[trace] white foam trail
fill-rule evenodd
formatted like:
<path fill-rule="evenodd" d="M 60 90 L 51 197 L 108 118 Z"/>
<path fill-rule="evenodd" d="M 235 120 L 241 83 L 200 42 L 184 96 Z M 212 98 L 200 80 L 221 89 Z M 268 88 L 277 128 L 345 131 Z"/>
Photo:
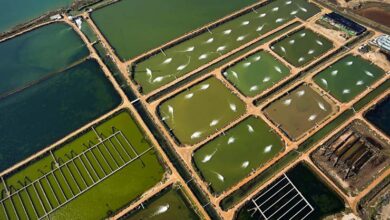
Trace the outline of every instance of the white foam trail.
<path fill-rule="evenodd" d="M 282 51 L 282 52 L 286 53 L 286 49 L 282 46 L 280 47 Z"/>
<path fill-rule="evenodd" d="M 308 51 L 308 54 L 312 54 L 316 51 L 312 49 Z"/>
<path fill-rule="evenodd" d="M 364 81 L 360 80 L 356 82 L 356 85 L 363 85 L 364 83 Z"/>
<path fill-rule="evenodd" d="M 290 46 L 291 45 L 295 43 L 295 40 L 293 39 L 289 41 Z"/>
<path fill-rule="evenodd" d="M 332 77 L 333 76 L 337 75 L 338 71 L 339 70 L 333 70 L 331 73 Z"/>
<path fill-rule="evenodd" d="M 168 111 L 171 115 L 172 119 L 173 122 L 174 116 L 174 110 L 172 106 L 168 105 Z"/>
<path fill-rule="evenodd" d="M 217 177 L 220 181 L 224 182 L 224 177 L 220 174 L 216 172 L 214 172 L 217 176 Z"/>
<path fill-rule="evenodd" d="M 202 163 L 205 163 L 211 160 L 212 158 L 218 150 L 219 149 L 215 149 L 213 153 L 210 154 L 205 156 L 202 161 Z"/>
<path fill-rule="evenodd" d="M 169 76 L 162 77 L 164 76 L 158 76 L 160 77 L 156 77 L 152 82 L 152 83 L 156 83 L 160 82 L 165 78 Z"/>
<path fill-rule="evenodd" d="M 237 110 L 237 108 L 235 104 L 231 103 L 232 104 L 229 104 L 230 109 L 234 112 L 238 111 Z"/>
<path fill-rule="evenodd" d="M 216 120 L 212 120 L 210 123 L 210 127 L 212 127 L 218 124 L 219 122 L 219 120 L 215 119 Z"/>
<path fill-rule="evenodd" d="M 242 65 L 245 67 L 249 67 L 251 64 L 251 62 L 246 62 Z"/>
<path fill-rule="evenodd" d="M 341 92 L 344 94 L 349 94 L 350 93 L 350 89 L 345 89 Z"/>
<path fill-rule="evenodd" d="M 172 59 L 173 58 L 168 58 L 164 60 L 163 63 L 163 64 L 167 64 L 171 63 Z"/>
<path fill-rule="evenodd" d="M 202 133 L 203 132 L 197 131 L 195 132 L 191 135 L 191 139 L 196 139 L 200 137 Z"/>
<path fill-rule="evenodd" d="M 285 4 L 288 5 L 292 3 L 292 1 L 286 1 Z"/>
<path fill-rule="evenodd" d="M 249 24 L 251 22 L 247 21 L 245 21 L 241 23 L 244 27 L 245 26 Z"/>
<path fill-rule="evenodd" d="M 302 62 L 306 59 L 304 57 L 300 57 L 298 60 L 298 62 Z"/>
<path fill-rule="evenodd" d="M 307 9 L 298 5 L 299 9 L 305 12 L 307 12 Z"/>
<path fill-rule="evenodd" d="M 185 95 L 185 99 L 191 99 L 194 95 L 194 93 L 190 93 Z"/>
<path fill-rule="evenodd" d="M 211 43 L 214 41 L 214 38 L 210 38 L 204 43 L 208 43 L 206 44 Z"/>
<path fill-rule="evenodd" d="M 216 51 L 219 52 L 220 52 L 226 49 L 226 46 L 221 46 L 219 47 L 218 47 Z"/>
<path fill-rule="evenodd" d="M 275 20 L 275 23 L 280 23 L 284 21 L 284 19 L 283 18 L 279 18 Z"/>
<path fill-rule="evenodd" d="M 186 50 L 186 52 L 190 52 L 194 51 L 195 47 L 193 45 L 192 47 L 188 47 Z"/>
<path fill-rule="evenodd" d="M 266 16 L 266 13 L 263 13 L 258 16 L 261 18 Z"/>
<path fill-rule="evenodd" d="M 254 91 L 258 90 L 260 88 L 256 85 L 255 85 L 251 87 L 250 87 L 249 91 L 253 92 Z"/>
<path fill-rule="evenodd" d="M 297 92 L 298 97 L 299 96 L 303 96 L 305 94 L 305 90 L 301 90 Z"/>
<path fill-rule="evenodd" d="M 242 168 L 247 168 L 249 165 L 249 161 L 244 161 L 241 165 Z"/>
<path fill-rule="evenodd" d="M 316 43 L 322 46 L 323 44 L 320 40 L 316 40 Z"/>
<path fill-rule="evenodd" d="M 203 90 L 205 90 L 209 88 L 210 84 L 204 84 L 202 85 L 201 85 L 200 89 Z"/>
<path fill-rule="evenodd" d="M 250 125 L 247 125 L 248 129 L 249 132 L 252 133 L 254 132 L 254 128 Z"/>
<path fill-rule="evenodd" d="M 237 79 L 238 79 L 238 75 L 237 72 L 233 71 L 231 71 L 233 76 Z"/>
<path fill-rule="evenodd" d="M 184 69 L 187 67 L 187 64 L 184 64 L 179 66 L 178 65 L 177 70 L 180 71 Z"/>
<path fill-rule="evenodd" d="M 290 15 L 294 15 L 298 13 L 298 11 L 296 10 L 293 11 L 292 12 L 291 10 Z"/>
<path fill-rule="evenodd" d="M 201 60 L 206 59 L 208 55 L 207 54 L 203 54 L 199 56 L 198 59 Z"/>
<path fill-rule="evenodd" d="M 270 152 L 273 146 L 271 145 L 269 145 L 264 148 L 264 153 L 266 153 Z"/>
<path fill-rule="evenodd" d="M 364 70 L 365 74 L 371 77 L 374 77 L 374 75 L 370 72 L 366 70 L 365 71 Z"/>
<path fill-rule="evenodd" d="M 264 25 L 259 26 L 256 30 L 258 32 L 260 32 L 264 27 Z"/>
<path fill-rule="evenodd" d="M 318 104 L 319 108 L 323 110 L 323 111 L 327 111 L 327 109 L 326 109 L 324 104 L 320 102 L 318 102 Z"/>
<path fill-rule="evenodd" d="M 237 37 L 236 41 L 241 41 L 245 39 L 245 36 L 241 36 Z"/>
<path fill-rule="evenodd" d="M 312 121 L 316 119 L 318 117 L 316 116 L 318 115 L 315 114 L 311 115 L 308 119 L 308 121 Z"/>
<path fill-rule="evenodd" d="M 276 7 L 272 8 L 272 11 L 275 12 L 279 10 L 279 7 Z"/>
<path fill-rule="evenodd" d="M 235 142 L 235 138 L 234 137 L 230 137 L 227 142 L 227 144 L 231 144 Z"/>
<path fill-rule="evenodd" d="M 322 78 L 321 77 L 321 82 L 326 86 L 328 86 L 328 83 L 326 79 Z"/>
<path fill-rule="evenodd" d="M 353 61 L 350 61 L 346 62 L 346 65 L 351 66 L 353 63 Z"/>
<path fill-rule="evenodd" d="M 233 31 L 230 29 L 223 31 L 224 36 L 225 35 L 228 35 Z"/>
<path fill-rule="evenodd" d="M 306 35 L 306 33 L 304 32 L 300 34 L 301 37 L 305 37 Z"/>
<path fill-rule="evenodd" d="M 167 212 L 170 207 L 170 206 L 169 204 L 165 204 L 167 205 L 159 206 L 157 210 L 152 216 L 156 216 L 164 213 Z"/>
<path fill-rule="evenodd" d="M 261 58 L 260 54 L 259 56 L 254 57 L 254 61 L 259 61 Z"/>
<path fill-rule="evenodd" d="M 282 71 L 280 67 L 276 66 L 274 66 L 274 68 L 277 72 L 282 73 Z"/>
<path fill-rule="evenodd" d="M 152 76 L 152 71 L 148 68 L 146 68 L 146 73 L 149 78 L 149 80 L 147 81 L 151 82 Z"/>
<path fill-rule="evenodd" d="M 268 82 L 271 78 L 268 76 L 264 78 L 263 81 L 264 82 Z"/>
<path fill-rule="evenodd" d="M 283 104 L 287 106 L 291 104 L 292 100 L 293 99 L 285 99 L 287 100 L 283 101 Z"/>

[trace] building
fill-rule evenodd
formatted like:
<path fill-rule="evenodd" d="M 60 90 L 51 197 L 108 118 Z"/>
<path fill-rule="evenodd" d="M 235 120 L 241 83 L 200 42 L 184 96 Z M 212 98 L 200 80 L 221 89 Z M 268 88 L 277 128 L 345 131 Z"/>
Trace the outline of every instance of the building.
<path fill-rule="evenodd" d="M 390 36 L 384 34 L 370 41 L 370 44 L 372 44 L 378 47 L 383 51 L 389 54 L 390 54 Z"/>

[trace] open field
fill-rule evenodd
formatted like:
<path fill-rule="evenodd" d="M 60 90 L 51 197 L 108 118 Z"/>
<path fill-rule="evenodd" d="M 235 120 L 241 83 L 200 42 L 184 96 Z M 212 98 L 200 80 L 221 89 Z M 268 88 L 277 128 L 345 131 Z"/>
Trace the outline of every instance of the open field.
<path fill-rule="evenodd" d="M 390 96 L 389 96 L 375 106 L 369 111 L 365 114 L 366 119 L 372 123 L 386 134 L 389 136 L 390 134 Z"/>
<path fill-rule="evenodd" d="M 1 219 L 15 219 L 17 214 L 20 218 L 34 219 L 48 216 L 52 219 L 102 219 L 124 206 L 161 180 L 164 171 L 153 149 L 127 111 L 117 114 L 96 127 L 87 131 L 75 139 L 37 159 L 13 174 L 4 178 L 7 188 L 1 187 L 1 198 L 0 203 L 5 206 L 6 214 L 2 208 L 0 212 Z M 10 196 L 6 195 L 6 190 L 10 190 Z"/>
<path fill-rule="evenodd" d="M 363 59 L 359 56 L 347 55 L 329 66 L 329 67 L 322 71 L 313 78 L 318 85 L 337 99 L 342 102 L 348 102 L 361 93 L 365 90 L 376 81 L 384 75 L 384 71 L 378 67 L 368 61 Z"/>
<path fill-rule="evenodd" d="M 264 108 L 263 111 L 270 120 L 275 124 L 292 140 L 296 140 L 320 123 L 336 111 L 336 107 L 325 97 L 320 95 L 308 85 L 304 85 L 297 87 Z"/>
<path fill-rule="evenodd" d="M 232 121 L 237 118 L 245 112 L 245 105 L 238 97 L 231 93 L 225 85 L 216 78 L 212 77 L 196 85 L 185 90 L 163 102 L 158 108 L 158 112 L 161 119 L 167 126 L 172 133 L 178 140 L 182 144 L 194 144 L 199 142 L 211 134 L 224 127 Z"/>
<path fill-rule="evenodd" d="M 309 29 L 303 29 L 290 35 L 289 34 L 285 36 L 271 45 L 271 49 L 277 53 L 278 55 L 282 57 L 291 64 L 297 67 L 304 66 L 328 51 L 333 48 L 333 43 L 321 35 Z"/>
<path fill-rule="evenodd" d="M 216 0 L 200 0 L 196 1 L 186 0 L 151 0 L 147 1 L 141 0 L 124 0 L 97 10 L 91 14 L 94 21 L 113 47 L 120 58 L 126 60 L 146 52 L 184 34 L 226 15 L 234 11 L 254 3 L 254 0 L 228 0 L 223 2 Z"/>
<path fill-rule="evenodd" d="M 64 69 L 73 64 L 88 56 L 89 53 L 83 42 L 78 35 L 74 32 L 70 26 L 62 23 L 56 23 L 41 27 L 32 31 L 0 43 L 0 66 L 1 72 L 0 77 L 0 81 L 5 83 L 0 83 L 0 97 L 11 92 L 25 87 L 32 83 Z"/>
<path fill-rule="evenodd" d="M 242 15 L 210 29 L 185 41 L 168 48 L 149 57 L 146 57 L 136 62 L 132 68 L 130 73 L 136 84 L 140 86 L 141 93 L 146 94 L 194 70 L 227 53 L 277 28 L 297 17 L 305 20 L 320 11 L 317 7 L 303 0 L 297 0 L 293 2 L 288 0 L 277 0 L 264 5 Z"/>
<path fill-rule="evenodd" d="M 31 87 L 0 100 L 0 139 L 3 144 L 0 147 L 0 171 L 16 163 L 38 151 L 95 118 L 119 105 L 121 100 L 95 60 L 88 60 L 78 65 L 58 74 Z"/>
<path fill-rule="evenodd" d="M 193 162 L 206 182 L 210 184 L 210 187 L 213 192 L 218 194 L 232 186 L 248 175 L 249 173 L 263 165 L 284 149 L 284 145 L 279 136 L 273 132 L 267 124 L 259 118 L 249 117 L 231 129 L 225 132 L 223 136 L 220 136 L 196 150 L 193 157 Z"/>
<path fill-rule="evenodd" d="M 135 209 L 120 220 L 132 220 L 147 219 L 158 220 L 177 219 L 196 220 L 201 218 L 192 210 L 192 204 L 188 200 L 184 192 L 177 186 L 170 186 L 164 190 L 142 204 L 142 207 L 138 207 L 136 211 Z"/>
<path fill-rule="evenodd" d="M 264 51 L 260 51 L 236 63 L 225 70 L 224 69 L 223 75 L 242 93 L 246 96 L 252 97 L 257 95 L 267 89 L 271 87 L 276 83 L 281 80 L 285 77 L 289 75 L 290 70 L 278 60 L 269 53 Z"/>
<path fill-rule="evenodd" d="M 264 215 L 269 219 L 305 219 L 318 220 L 329 215 L 337 213 L 344 209 L 344 202 L 308 168 L 306 164 L 300 163 L 276 180 L 250 200 L 238 211 L 236 218 L 238 220 L 255 219 L 264 219 Z"/>

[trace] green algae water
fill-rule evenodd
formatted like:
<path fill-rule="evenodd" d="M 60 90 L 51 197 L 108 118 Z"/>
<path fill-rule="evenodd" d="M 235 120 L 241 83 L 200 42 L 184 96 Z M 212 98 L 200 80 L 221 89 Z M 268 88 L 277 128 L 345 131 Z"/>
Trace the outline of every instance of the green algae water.
<path fill-rule="evenodd" d="M 125 60 L 129 59 L 161 45 L 182 35 L 215 20 L 246 6 L 255 3 L 255 0 L 199 0 L 195 1 L 191 0 L 123 0 L 116 3 L 98 10 L 92 13 L 92 18 L 102 32 L 120 57 Z"/>
<path fill-rule="evenodd" d="M 168 99 L 159 106 L 158 111 L 162 121 L 168 126 L 170 130 L 180 143 L 185 144 L 194 144 L 199 142 L 211 134 L 224 127 L 232 121 L 237 118 L 245 112 L 245 104 L 236 96 L 229 91 L 222 82 L 215 78 L 212 77 Z"/>
<path fill-rule="evenodd" d="M 65 23 L 54 23 L 34 30 L 6 41 L 0 43 L 0 83 L 0 96 L 25 87 L 32 83 L 44 78 L 67 67 L 72 64 L 88 56 L 89 52 L 84 43 L 73 29 Z"/>
<path fill-rule="evenodd" d="M 230 130 L 225 132 L 224 136 L 220 136 L 203 146 L 194 153 L 194 163 L 201 173 L 201 175 L 210 186 L 213 192 L 220 193 L 237 183 L 244 178 L 250 173 L 264 164 L 284 149 L 284 145 L 279 136 L 271 130 L 271 128 L 262 120 L 251 116 Z"/>
<path fill-rule="evenodd" d="M 0 0 L 0 32 L 4 32 L 10 30 L 15 26 L 36 18 L 45 13 L 63 7 L 69 6 L 74 0 L 41 0 L 37 1 L 29 0 Z"/>
<path fill-rule="evenodd" d="M 144 210 L 142 208 L 135 210 L 127 216 L 120 219 L 127 220 L 138 220 L 142 219 L 159 220 L 177 219 L 194 220 L 200 219 L 198 215 L 190 208 L 190 203 L 185 196 L 181 189 L 175 189 L 174 187 L 170 187 L 162 192 L 143 203 Z"/>
<path fill-rule="evenodd" d="M 83 63 L 74 67 L 47 80 L 41 82 L 18 93 L 9 96 L 0 100 L 0 140 L 3 144 L 0 147 L 0 171 L 12 165 L 38 151 L 91 120 L 97 117 L 118 105 L 121 101 L 119 96 L 111 85 L 107 80 L 96 61 L 92 60 L 88 60 Z"/>

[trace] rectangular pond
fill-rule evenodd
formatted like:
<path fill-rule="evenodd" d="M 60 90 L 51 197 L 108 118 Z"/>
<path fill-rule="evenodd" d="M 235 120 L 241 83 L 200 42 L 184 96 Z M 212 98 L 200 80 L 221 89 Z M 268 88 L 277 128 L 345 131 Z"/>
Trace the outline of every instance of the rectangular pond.
<path fill-rule="evenodd" d="M 48 153 L 8 176 L 4 177 L 7 188 L 10 192 L 10 196 L 6 195 L 3 183 L 0 188 L 1 200 L 5 205 L 6 213 L 0 208 L 0 219 L 10 218 L 31 219 L 45 218 L 56 219 L 104 219 L 123 207 L 159 182 L 163 178 L 164 169 L 160 163 L 159 159 L 142 131 L 127 111 L 122 111 L 96 126 L 85 131 L 77 137 L 60 146 Z"/>
<path fill-rule="evenodd" d="M 255 0 L 199 0 L 195 1 L 187 0 L 123 0 L 113 4 L 97 10 L 92 13 L 92 19 L 108 40 L 120 58 L 126 60 L 146 52 L 180 36 L 237 10 L 256 2 Z"/>
<path fill-rule="evenodd" d="M 309 63 L 328 51 L 333 48 L 333 43 L 321 35 L 309 29 L 303 29 L 293 33 L 282 38 L 275 43 L 272 44 L 271 49 L 276 52 L 279 56 L 283 57 L 286 61 L 295 66 L 300 67 L 305 65 Z"/>
<path fill-rule="evenodd" d="M 0 147 L 0 171 L 18 162 L 40 150 L 90 121 L 96 118 L 120 104 L 121 99 L 105 76 L 98 63 L 93 60 L 88 60 L 68 70 L 67 70 L 22 91 L 6 97 L 0 100 L 0 140 L 2 143 Z"/>
<path fill-rule="evenodd" d="M 178 188 L 180 186 L 170 186 L 157 194 L 150 199 L 145 202 L 143 202 L 142 207 L 138 207 L 122 218 L 120 220 L 138 220 L 143 219 L 160 220 L 175 219 L 196 220 L 201 219 L 192 208 L 193 206 L 182 189 Z"/>
<path fill-rule="evenodd" d="M 320 11 L 319 8 L 305 0 L 297 0 L 293 1 L 287 0 L 276 0 L 261 6 L 240 16 L 228 21 L 198 35 L 184 41 L 154 55 L 141 60 L 132 66 L 131 75 L 136 84 L 140 86 L 140 92 L 146 94 L 190 72 L 243 45 L 287 23 L 296 17 L 303 19 L 307 19 Z"/>
<path fill-rule="evenodd" d="M 0 81 L 5 83 L 0 83 L 0 97 L 13 92 L 24 88 L 40 80 L 48 77 L 62 70 L 88 56 L 89 52 L 84 43 L 74 30 L 65 23 L 54 23 L 36 29 L 0 43 Z"/>
<path fill-rule="evenodd" d="M 294 88 L 294 89 L 273 102 L 263 109 L 266 116 L 278 127 L 292 140 L 296 140 L 310 130 L 315 127 L 328 117 L 335 112 L 337 108 L 325 97 L 319 94 L 312 88 L 308 85 L 304 85 Z"/>
<path fill-rule="evenodd" d="M 240 116 L 245 113 L 245 104 L 220 81 L 213 77 L 211 77 L 164 101 L 158 108 L 158 113 L 161 119 L 180 144 L 187 144 L 191 145 L 200 142 L 212 134 L 221 129 Z"/>
<path fill-rule="evenodd" d="M 388 135 L 390 135 L 390 96 L 387 96 L 385 99 L 380 102 L 369 111 L 365 114 L 365 118 L 372 123 L 381 130 Z"/>
<path fill-rule="evenodd" d="M 266 163 L 274 157 L 284 149 L 284 144 L 280 137 L 262 120 L 253 116 L 246 119 L 231 129 L 227 131 L 222 135 L 209 142 L 194 152 L 193 159 L 194 165 L 199 170 L 200 174 L 210 187 L 212 192 L 219 194 L 233 186 L 252 172 Z"/>
<path fill-rule="evenodd" d="M 340 101 L 344 103 L 348 102 L 367 89 L 367 87 L 371 85 L 376 81 L 380 79 L 386 73 L 381 69 L 371 62 L 362 58 L 359 56 L 347 55 L 334 63 L 327 68 L 316 75 L 313 79 L 319 86 L 330 93 L 334 97 Z"/>
<path fill-rule="evenodd" d="M 271 87 L 290 74 L 290 69 L 266 51 L 261 51 L 247 57 L 224 70 L 223 74 L 229 82 L 231 82 L 240 92 L 246 96 L 252 97 L 257 95 Z"/>

